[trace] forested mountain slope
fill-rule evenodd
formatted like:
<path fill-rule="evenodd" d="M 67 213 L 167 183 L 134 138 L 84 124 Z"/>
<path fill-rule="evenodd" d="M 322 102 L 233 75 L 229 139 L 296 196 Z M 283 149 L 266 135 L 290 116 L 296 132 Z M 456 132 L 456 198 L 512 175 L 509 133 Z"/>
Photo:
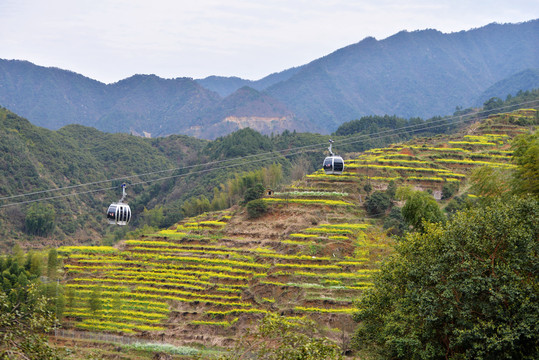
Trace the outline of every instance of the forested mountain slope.
<path fill-rule="evenodd" d="M 54 131 L 35 126 L 28 121 L 5 109 L 0 109 L 0 190 L 1 204 L 0 215 L 2 240 L 0 246 L 5 249 L 21 241 L 38 241 L 25 246 L 46 246 L 51 239 L 72 242 L 88 241 L 93 244 L 105 235 L 117 230 L 107 226 L 104 220 L 104 213 L 109 204 L 121 197 L 120 183 L 127 182 L 128 199 L 135 216 L 132 226 L 141 226 L 147 222 L 142 215 L 146 209 L 155 209 L 160 216 L 155 225 L 173 223 L 185 216 L 182 207 L 185 201 L 203 195 L 210 198 L 214 188 L 234 177 L 276 163 L 281 164 L 289 177 L 291 165 L 301 154 L 285 157 L 278 154 L 267 156 L 268 152 L 282 148 L 324 142 L 320 135 L 286 133 L 272 139 L 250 129 L 246 129 L 211 142 L 182 135 L 175 135 L 162 138 L 148 139 L 126 134 L 111 134 L 80 125 L 70 125 Z M 51 213 L 55 225 L 50 232 L 33 233 L 24 221 L 31 210 L 41 213 Z M 251 158 L 248 162 L 230 160 L 239 157 L 251 156 L 265 152 L 265 158 Z M 311 163 L 316 161 L 316 155 L 305 154 L 306 168 L 311 170 Z M 32 240 L 36 234 L 40 238 Z"/>
<path fill-rule="evenodd" d="M 299 118 L 309 119 L 320 128 L 333 129 L 344 121 L 371 114 L 394 114 L 404 117 L 417 116 L 426 117 L 438 114 L 449 114 L 457 106 L 471 106 L 470 100 L 478 97 L 487 88 L 493 84 L 526 69 L 537 69 L 539 50 L 536 45 L 539 40 L 539 20 L 517 25 L 504 25 L 492 24 L 479 29 L 448 34 L 433 30 L 409 32 L 404 31 L 379 41 L 369 37 L 356 44 L 346 47 L 304 66 L 300 71 L 286 81 L 274 85 L 267 89 L 268 93 L 287 104 Z"/>
<path fill-rule="evenodd" d="M 491 86 L 481 94 L 474 105 L 475 106 L 480 106 L 485 102 L 494 97 L 501 97 L 505 94 L 517 95 L 522 89 L 539 89 L 539 69 L 528 69 L 496 83 Z"/>
<path fill-rule="evenodd" d="M 121 180 L 113 181 L 108 180 L 177 167 L 179 159 L 191 159 L 204 145 L 205 141 L 184 137 L 172 137 L 163 142 L 156 142 L 126 134 L 106 134 L 95 129 L 76 125 L 70 125 L 57 131 L 53 131 L 34 126 L 28 121 L 4 109 L 0 109 L 0 144 L 1 148 L 0 193 L 3 200 L 2 205 L 35 200 L 47 197 L 64 196 L 49 202 L 54 207 L 55 221 L 58 226 L 53 236 L 61 239 L 66 235 L 81 239 L 103 232 L 102 211 L 109 203 L 118 200 L 120 192 L 116 189 L 106 192 L 93 190 L 119 186 Z M 2 246 L 12 244 L 25 233 L 25 214 L 31 204 L 13 206 L 3 207 L 1 213 Z M 130 200 L 134 200 L 143 187 L 130 188 Z M 174 144 L 175 149 L 171 153 L 166 144 Z M 36 193 L 35 195 L 21 197 L 16 195 Z M 83 192 L 77 196 L 69 196 L 70 193 Z M 82 184 L 94 183 L 94 185 L 78 187 Z M 68 188 L 62 191 L 54 191 L 59 188 Z"/>

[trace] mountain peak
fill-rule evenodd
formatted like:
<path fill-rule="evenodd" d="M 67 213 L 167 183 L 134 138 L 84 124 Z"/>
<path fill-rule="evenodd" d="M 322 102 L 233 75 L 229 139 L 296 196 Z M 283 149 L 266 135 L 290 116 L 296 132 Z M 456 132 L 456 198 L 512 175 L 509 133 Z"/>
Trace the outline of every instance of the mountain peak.
<path fill-rule="evenodd" d="M 492 85 L 527 69 L 539 69 L 539 19 L 519 24 L 491 24 L 483 28 L 452 34 L 444 34 L 434 29 L 403 31 L 382 40 L 369 37 L 307 64 L 276 73 L 256 81 L 245 80 L 238 77 L 211 76 L 197 80 L 190 78 L 163 79 L 154 74 L 137 74 L 109 86 L 64 70 L 40 67 L 24 61 L 0 61 L 0 104 L 27 118 L 35 124 L 53 129 L 75 122 L 105 131 L 130 131 L 161 136 L 175 133 L 194 134 L 190 129 L 197 127 L 196 135 L 211 138 L 224 133 L 202 131 L 233 117 L 236 124 L 250 124 L 255 120 L 264 124 L 264 132 L 289 126 L 291 131 L 299 125 L 312 131 L 333 132 L 341 123 L 369 115 L 394 114 L 401 117 L 428 117 L 453 113 L 455 107 L 470 107 Z M 528 90 L 525 76 L 515 76 L 510 87 Z M 235 129 L 232 125 L 219 129 L 225 133 Z"/>

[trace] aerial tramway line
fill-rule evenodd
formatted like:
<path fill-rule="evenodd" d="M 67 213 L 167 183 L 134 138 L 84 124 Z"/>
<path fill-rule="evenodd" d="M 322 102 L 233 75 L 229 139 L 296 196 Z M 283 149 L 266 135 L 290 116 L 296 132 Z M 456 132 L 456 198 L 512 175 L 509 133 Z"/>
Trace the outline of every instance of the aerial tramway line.
<path fill-rule="evenodd" d="M 487 118 L 489 112 L 476 113 L 468 117 L 464 116 L 455 116 L 441 119 L 428 124 L 430 126 L 423 126 L 423 124 L 416 124 L 405 126 L 401 128 L 381 131 L 375 134 L 355 136 L 351 136 L 342 143 L 346 144 L 350 144 L 358 142 L 367 137 L 373 140 L 373 135 L 379 135 L 375 138 L 397 135 L 400 132 L 406 132 L 431 129 L 446 126 L 451 122 L 455 124 L 481 120 Z M 274 156 L 275 152 L 273 152 L 261 154 L 255 154 L 233 159 L 217 161 L 204 164 L 195 165 L 179 168 L 156 171 L 143 174 L 139 174 L 122 178 L 124 179 L 133 177 L 187 169 L 195 166 L 204 165 L 213 165 L 215 167 L 193 172 L 200 173 L 217 169 L 228 168 L 232 166 L 241 166 L 247 163 L 268 160 L 268 158 L 256 159 L 246 161 L 247 158 L 262 156 Z M 108 209 L 106 217 L 109 224 L 120 225 L 127 225 L 132 218 L 132 213 L 129 206 L 125 200 L 126 194 L 125 189 L 126 185 L 122 184 L 122 198 L 117 202 L 111 204 Z M 329 175 L 339 175 L 343 173 L 344 169 L 344 161 L 342 157 L 334 154 L 332 150 L 332 146 L 333 140 L 330 140 L 330 145 L 328 149 L 330 154 L 324 159 L 323 166 L 324 172 Z M 27 196 L 32 196 L 86 186 L 100 184 L 105 182 L 120 179 L 111 179 L 90 183 L 82 184 L 53 189 L 43 190 L 9 196 L 1 196 L 0 201 L 4 201 Z M 35 202 L 85 194 L 113 189 L 110 187 L 62 195 L 52 196 L 45 198 L 1 204 L 0 209 L 6 207 L 16 205 L 26 204 Z M 292 154 L 296 154 L 305 151 L 310 148 L 322 145 L 320 144 L 314 144 L 295 148 Z M 148 183 L 187 175 L 188 174 L 180 174 L 163 177 L 149 181 L 142 181 L 136 184 Z M 536 104 L 538 100 L 534 100 L 495 109 L 500 110 L 518 105 L 527 105 Z M 215 166 L 219 164 L 240 160 L 242 161 L 237 165 L 229 165 Z M 435 122 L 439 124 L 433 126 Z"/>

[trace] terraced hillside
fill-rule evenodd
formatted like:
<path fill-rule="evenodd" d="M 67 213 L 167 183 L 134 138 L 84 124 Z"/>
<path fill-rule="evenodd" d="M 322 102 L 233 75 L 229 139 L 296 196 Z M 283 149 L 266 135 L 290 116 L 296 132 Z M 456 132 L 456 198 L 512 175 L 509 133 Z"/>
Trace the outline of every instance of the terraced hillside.
<path fill-rule="evenodd" d="M 342 176 L 327 176 L 319 171 L 264 199 L 271 209 L 259 219 L 249 219 L 244 208 L 237 207 L 225 211 L 202 214 L 155 233 L 147 234 L 136 240 L 124 240 L 115 247 L 65 247 L 58 249 L 64 257 L 67 305 L 64 327 L 85 330 L 110 332 L 161 340 L 178 345 L 194 343 L 229 347 L 239 334 L 270 312 L 289 317 L 308 316 L 319 322 L 326 336 L 344 342 L 355 327 L 350 315 L 354 310 L 353 301 L 370 285 L 381 260 L 391 252 L 391 240 L 383 233 L 376 219 L 366 218 L 362 205 L 364 199 L 363 184 L 370 182 L 375 189 L 384 189 L 391 180 L 424 189 L 430 189 L 438 196 L 444 183 L 459 182 L 465 188 L 466 177 L 474 167 L 485 165 L 511 167 L 510 139 L 527 129 L 519 124 L 537 117 L 536 110 L 527 110 L 494 118 L 468 128 L 459 136 L 418 140 L 381 149 L 374 149 L 347 160 L 345 172 Z"/>
<path fill-rule="evenodd" d="M 423 190 L 432 190 L 435 198 L 440 199 L 442 186 L 447 182 L 465 183 L 466 178 L 472 169 L 479 166 L 512 167 L 510 144 L 511 139 L 528 130 L 525 125 L 537 123 L 537 110 L 526 109 L 507 114 L 492 116 L 484 121 L 466 128 L 464 132 L 448 137 L 422 138 L 402 144 L 395 144 L 386 148 L 372 149 L 357 156 L 352 157 L 346 161 L 346 168 L 342 176 L 325 175 L 322 169 L 306 177 L 305 186 L 317 188 L 325 188 L 338 185 L 371 183 L 374 189 L 385 189 L 390 181 L 394 181 L 401 185 L 408 184 Z"/>
<path fill-rule="evenodd" d="M 278 312 L 287 316 L 314 316 L 328 327 L 328 331 L 338 335 L 353 328 L 349 315 L 353 310 L 352 302 L 359 292 L 371 285 L 371 276 L 376 270 L 376 261 L 390 249 L 384 236 L 374 236 L 366 223 L 326 223 L 327 216 L 353 219 L 358 206 L 346 200 L 331 200 L 332 195 L 325 195 L 323 199 L 313 199 L 311 191 L 308 198 L 295 197 L 287 204 L 275 205 L 271 214 L 259 220 L 247 220 L 240 209 L 236 209 L 232 219 L 228 212 L 205 214 L 155 234 L 148 234 L 137 240 L 125 240 L 119 248 L 103 247 L 64 247 L 59 250 L 67 256 L 65 266 L 67 277 L 68 301 L 71 305 L 66 312 L 70 326 L 80 329 L 126 333 L 143 333 L 152 337 L 166 338 L 170 342 L 196 342 L 208 345 L 228 345 L 237 333 L 268 312 Z M 92 298 L 102 299 L 102 305 L 91 309 Z M 282 219 L 296 218 L 296 224 L 288 224 Z"/>

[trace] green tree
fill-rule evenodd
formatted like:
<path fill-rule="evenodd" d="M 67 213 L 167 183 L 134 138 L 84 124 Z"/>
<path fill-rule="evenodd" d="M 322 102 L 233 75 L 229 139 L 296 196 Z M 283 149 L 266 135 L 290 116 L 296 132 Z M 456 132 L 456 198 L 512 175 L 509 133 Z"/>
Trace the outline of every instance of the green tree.
<path fill-rule="evenodd" d="M 501 197 L 508 198 L 513 195 L 539 197 L 539 131 L 533 132 L 535 133 L 522 135 L 516 138 L 513 143 L 513 163 L 517 166 L 513 169 L 488 167 L 481 167 L 474 170 L 471 175 L 471 191 L 476 195 L 488 198 Z"/>
<path fill-rule="evenodd" d="M 444 210 L 446 211 L 449 216 L 453 215 L 458 211 L 466 210 L 476 205 L 477 201 L 477 198 L 468 196 L 468 194 L 464 194 L 461 196 L 456 196 L 451 199 L 448 203 Z"/>
<path fill-rule="evenodd" d="M 73 308 L 75 305 L 76 297 L 76 293 L 75 289 L 71 288 L 66 288 L 65 293 L 66 304 L 64 305 L 68 308 Z"/>
<path fill-rule="evenodd" d="M 43 256 L 40 254 L 34 251 L 30 251 L 27 255 L 27 261 L 26 259 L 27 264 L 26 267 L 28 271 L 32 274 L 36 276 L 41 276 L 43 272 L 44 264 Z"/>
<path fill-rule="evenodd" d="M 513 174 L 514 178 L 513 183 L 514 192 L 520 195 L 525 195 L 529 194 L 536 197 L 539 197 L 539 131 L 535 131 L 533 134 L 521 135 L 515 139 L 512 147 L 513 151 L 513 162 L 517 167 Z"/>
<path fill-rule="evenodd" d="M 164 211 L 162 206 L 158 206 L 150 210 L 146 209 L 146 207 L 145 206 L 142 215 L 143 220 L 144 224 L 145 224 L 152 227 L 158 227 L 156 228 L 162 227 L 165 220 Z"/>
<path fill-rule="evenodd" d="M 403 235 L 406 229 L 406 224 L 402 215 L 401 208 L 393 207 L 390 211 L 387 217 L 385 217 L 383 225 L 384 229 L 388 229 L 388 233 L 399 236 Z"/>
<path fill-rule="evenodd" d="M 102 309 L 103 305 L 101 290 L 97 287 L 96 287 L 91 291 L 90 296 L 88 299 L 88 306 L 91 312 L 94 313 Z"/>
<path fill-rule="evenodd" d="M 391 201 L 390 197 L 386 192 L 382 191 L 375 191 L 369 196 L 365 202 L 365 207 L 369 215 L 374 216 L 380 216 L 384 214 L 387 209 L 391 206 Z"/>
<path fill-rule="evenodd" d="M 206 196 L 202 195 L 198 197 L 193 197 L 189 200 L 184 202 L 181 207 L 181 211 L 185 217 L 198 215 L 210 210 L 211 206 L 210 202 Z"/>
<path fill-rule="evenodd" d="M 14 245 L 12 250 L 13 256 L 13 261 L 17 263 L 17 265 L 21 265 L 25 262 L 24 261 L 25 256 L 24 251 L 21 246 L 18 243 Z"/>
<path fill-rule="evenodd" d="M 25 222 L 26 231 L 30 234 L 41 236 L 46 236 L 50 234 L 54 230 L 55 224 L 55 210 L 51 204 L 45 204 L 37 202 L 31 205 L 28 210 L 26 215 Z"/>
<path fill-rule="evenodd" d="M 428 193 L 420 191 L 416 191 L 411 193 L 405 204 L 402 208 L 402 214 L 404 219 L 408 225 L 413 227 L 414 230 L 423 231 L 425 222 L 429 222 L 433 223 L 445 221 L 445 217 L 439 207 L 435 199 Z"/>
<path fill-rule="evenodd" d="M 397 188 L 396 182 L 393 180 L 391 180 L 388 185 L 388 186 L 385 191 L 387 195 L 388 195 L 391 200 L 395 199 Z"/>
<path fill-rule="evenodd" d="M 50 279 L 55 280 L 56 278 L 57 280 L 59 263 L 57 250 L 55 248 L 51 248 L 48 253 L 47 264 L 47 275 Z"/>
<path fill-rule="evenodd" d="M 459 182 L 445 182 L 443 186 L 442 187 L 442 194 L 441 198 L 444 199 L 448 199 L 452 197 L 459 189 Z"/>
<path fill-rule="evenodd" d="M 282 180 L 283 178 L 283 171 L 282 166 L 283 165 L 274 163 L 268 167 L 262 168 L 264 184 L 265 185 L 269 187 L 272 188 L 276 187 Z"/>
<path fill-rule="evenodd" d="M 45 333 L 51 329 L 55 321 L 54 315 L 54 311 L 51 310 L 46 297 L 40 293 L 36 284 L 31 284 L 23 288 L 25 296 L 14 300 L 4 291 L 0 291 L 0 359 L 29 359 L 36 360 L 47 359 L 49 360 L 60 359 L 55 349 L 49 346 Z"/>
<path fill-rule="evenodd" d="M 260 199 L 264 194 L 265 189 L 263 185 L 259 183 L 253 186 L 248 188 L 245 193 L 244 196 L 244 203 L 248 203 L 248 202 L 253 200 Z"/>
<path fill-rule="evenodd" d="M 45 291 L 45 295 L 46 295 L 48 299 L 49 307 L 54 312 L 57 319 L 61 319 L 63 315 L 64 309 L 65 311 L 66 300 L 63 287 L 57 281 L 53 281 L 48 283 L 44 286 Z"/>
<path fill-rule="evenodd" d="M 266 203 L 266 202 L 261 199 L 257 199 L 251 201 L 247 203 L 246 207 L 248 215 L 248 217 L 252 219 L 260 217 L 268 211 L 268 207 Z"/>
<path fill-rule="evenodd" d="M 262 319 L 257 329 L 252 333 L 248 331 L 237 343 L 235 348 L 226 355 L 221 357 L 220 360 L 234 360 L 247 359 L 270 360 L 287 360 L 291 359 L 298 360 L 339 360 L 343 359 L 340 348 L 334 343 L 320 335 L 315 322 L 304 318 L 292 319 L 287 319 L 275 314 L 269 314 Z"/>
<path fill-rule="evenodd" d="M 372 190 L 372 184 L 371 186 L 370 182 L 367 182 L 364 186 L 363 188 L 365 192 L 366 192 L 368 196 Z"/>
<path fill-rule="evenodd" d="M 510 196 L 512 190 L 511 185 L 511 177 L 512 175 L 511 170 L 503 168 L 498 168 L 486 166 L 482 166 L 473 170 L 470 176 L 471 186 L 471 192 L 477 196 L 494 198 L 495 197 L 501 197 Z"/>
<path fill-rule="evenodd" d="M 498 199 L 489 204 L 457 213 L 446 225 L 428 224 L 424 233 L 410 233 L 396 247 L 396 252 L 382 267 L 374 282 L 374 287 L 365 293 L 358 303 L 358 311 L 354 318 L 360 323 L 355 338 L 356 347 L 372 349 L 384 358 L 399 359 L 537 359 L 539 355 L 539 293 L 538 289 L 539 269 L 539 202 L 535 199 L 512 198 L 509 202 Z"/>
<path fill-rule="evenodd" d="M 405 186 L 401 186 L 396 189 L 395 198 L 398 200 L 406 200 L 411 197 L 411 196 L 415 191 L 411 185 L 407 185 Z"/>
<path fill-rule="evenodd" d="M 487 115 L 501 111 L 500 110 L 500 108 L 502 108 L 504 104 L 503 100 L 497 97 L 493 97 L 486 101 L 483 105 L 483 112 L 486 112 Z"/>

